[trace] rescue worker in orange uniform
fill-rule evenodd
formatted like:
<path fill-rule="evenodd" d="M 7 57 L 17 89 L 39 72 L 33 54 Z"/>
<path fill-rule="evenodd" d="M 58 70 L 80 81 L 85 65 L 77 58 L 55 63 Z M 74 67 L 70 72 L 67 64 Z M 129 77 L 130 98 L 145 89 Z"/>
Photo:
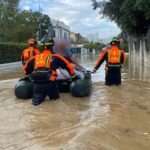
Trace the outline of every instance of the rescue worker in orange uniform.
<path fill-rule="evenodd" d="M 29 39 L 28 41 L 29 47 L 23 51 L 21 58 L 22 63 L 24 66 L 26 62 L 31 58 L 36 55 L 40 54 L 40 51 L 36 48 L 37 42 L 35 39 Z"/>
<path fill-rule="evenodd" d="M 106 73 L 105 80 L 105 84 L 110 86 L 113 85 L 120 85 L 121 83 L 121 66 L 124 62 L 125 64 L 126 59 L 126 55 L 124 51 L 119 49 L 120 45 L 120 40 L 116 38 L 115 38 L 111 41 L 110 46 L 111 46 L 110 50 L 104 50 L 100 56 L 93 70 L 94 73 L 96 73 L 97 69 L 101 66 L 104 61 L 106 61 L 106 69 L 105 67 Z"/>
<path fill-rule="evenodd" d="M 44 52 L 38 55 L 37 55 L 29 60 L 26 64 L 25 68 L 24 69 L 25 74 L 28 75 L 30 74 L 30 78 L 34 85 L 33 96 L 32 104 L 36 106 L 42 103 L 45 99 L 48 94 L 49 98 L 55 100 L 59 98 L 59 93 L 57 83 L 57 75 L 56 68 L 57 70 L 60 66 L 61 67 L 67 70 L 69 70 L 68 71 L 72 77 L 73 78 L 75 74 L 74 69 L 70 62 L 65 59 L 64 57 L 59 54 L 54 54 L 52 51 L 52 50 L 54 43 L 53 39 L 45 39 L 43 43 L 44 47 Z"/>

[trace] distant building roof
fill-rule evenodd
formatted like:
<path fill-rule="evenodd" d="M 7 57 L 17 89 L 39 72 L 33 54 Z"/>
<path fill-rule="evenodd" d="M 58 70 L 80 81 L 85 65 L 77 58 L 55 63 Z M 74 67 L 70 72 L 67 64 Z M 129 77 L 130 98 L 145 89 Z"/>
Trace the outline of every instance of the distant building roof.
<path fill-rule="evenodd" d="M 70 32 L 70 30 L 69 26 L 68 26 L 63 22 L 61 21 L 51 20 L 52 24 L 54 28 L 62 28 L 67 31 Z"/>

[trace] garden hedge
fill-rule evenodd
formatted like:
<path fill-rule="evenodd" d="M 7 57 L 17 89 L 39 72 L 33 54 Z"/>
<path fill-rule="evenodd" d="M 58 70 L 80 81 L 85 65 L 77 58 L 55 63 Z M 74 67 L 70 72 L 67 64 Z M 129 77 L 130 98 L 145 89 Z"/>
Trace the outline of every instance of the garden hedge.
<path fill-rule="evenodd" d="M 27 46 L 26 44 L 20 44 L 4 43 L 0 43 L 0 64 L 5 63 L 15 62 L 20 61 L 21 56 L 22 52 Z"/>

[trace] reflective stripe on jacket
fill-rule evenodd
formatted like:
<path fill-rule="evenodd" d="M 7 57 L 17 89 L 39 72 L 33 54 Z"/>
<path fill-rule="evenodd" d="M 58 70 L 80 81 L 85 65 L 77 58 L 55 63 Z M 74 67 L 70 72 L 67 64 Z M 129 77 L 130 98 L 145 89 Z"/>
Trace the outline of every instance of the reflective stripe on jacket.
<path fill-rule="evenodd" d="M 39 68 L 45 68 L 43 69 L 50 68 L 50 63 L 49 63 L 52 56 L 53 55 L 49 52 L 51 51 L 44 51 L 42 54 L 38 55 L 35 56 L 35 68 L 34 66 L 35 70 L 41 69 Z"/>
<path fill-rule="evenodd" d="M 37 73 L 37 75 L 44 74 L 46 75 L 47 80 L 49 80 L 53 81 L 57 79 L 57 74 L 56 70 L 51 70 L 51 66 L 52 58 L 53 54 L 50 53 L 50 51 L 45 50 L 42 54 L 35 56 L 35 62 L 34 71 L 35 71 L 34 73 L 38 72 Z"/>

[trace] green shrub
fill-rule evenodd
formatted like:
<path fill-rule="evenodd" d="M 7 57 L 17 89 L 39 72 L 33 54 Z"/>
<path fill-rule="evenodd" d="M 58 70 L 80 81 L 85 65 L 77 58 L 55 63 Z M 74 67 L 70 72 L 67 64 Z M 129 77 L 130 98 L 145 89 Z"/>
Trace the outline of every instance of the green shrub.
<path fill-rule="evenodd" d="M 20 61 L 21 56 L 22 52 L 27 46 L 26 44 L 21 44 L 5 43 L 0 43 L 0 64 L 5 63 L 15 62 Z"/>

